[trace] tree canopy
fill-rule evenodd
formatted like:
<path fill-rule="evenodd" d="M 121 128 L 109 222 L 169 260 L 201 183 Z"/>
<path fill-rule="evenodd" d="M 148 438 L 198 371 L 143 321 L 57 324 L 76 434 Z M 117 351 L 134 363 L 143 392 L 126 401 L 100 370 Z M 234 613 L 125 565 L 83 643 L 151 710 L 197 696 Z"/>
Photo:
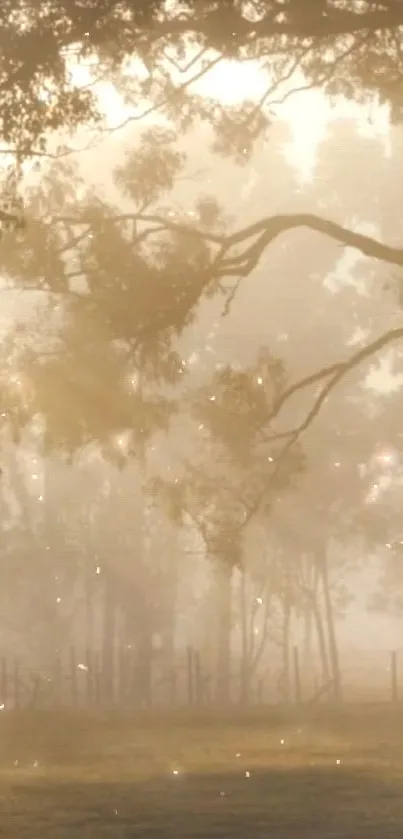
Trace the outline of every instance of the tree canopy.
<path fill-rule="evenodd" d="M 402 229 L 395 206 L 399 191 L 399 148 L 393 148 L 389 159 L 345 126 L 329 132 L 318 150 L 314 178 L 299 191 L 284 156 L 284 135 L 275 135 L 277 108 L 307 90 L 319 87 L 329 99 L 388 106 L 391 122 L 400 122 L 403 14 L 401 3 L 285 0 L 180 3 L 78 0 L 40 4 L 26 0 L 1 7 L 3 50 L 0 125 L 4 156 L 4 186 L 0 264 L 4 290 L 32 307 L 28 327 L 21 317 L 1 345 L 0 391 L 2 400 L 0 424 L 18 443 L 27 429 L 39 428 L 36 447 L 47 455 L 87 453 L 89 466 L 100 462 L 103 476 L 132 459 L 149 468 L 155 441 L 163 439 L 156 475 L 136 476 L 138 494 L 164 503 L 180 534 L 190 521 L 215 569 L 225 570 L 221 642 L 229 654 L 231 637 L 231 584 L 238 574 L 276 595 L 286 631 L 291 612 L 299 619 L 311 610 L 320 629 L 321 596 L 326 600 L 326 620 L 333 634 L 326 542 L 352 542 L 364 533 L 372 547 L 388 538 L 389 522 L 371 515 L 375 478 L 361 480 L 361 471 L 381 433 L 398 444 L 399 428 L 392 396 L 377 427 L 368 420 L 374 397 L 362 388 L 361 370 L 379 353 L 403 338 L 399 309 L 387 297 L 395 282 L 393 269 L 403 266 Z M 35 525 L 35 564 L 44 580 L 59 567 L 44 551 L 72 549 L 78 561 L 68 566 L 66 592 L 94 570 L 94 555 L 104 552 L 98 597 L 104 594 L 104 660 L 111 660 L 110 644 L 117 643 L 116 614 L 121 609 L 125 643 L 151 644 L 142 618 L 150 603 L 150 626 L 158 627 L 159 595 L 152 595 L 144 532 L 159 559 L 162 550 L 143 508 L 133 524 L 132 473 L 113 473 L 116 484 L 102 495 L 96 466 L 87 487 L 77 466 L 76 479 L 84 494 L 64 517 L 66 501 L 14 491 L 25 500 L 25 519 L 11 526 L 4 558 L 10 568 L 18 551 L 25 563 L 29 554 L 28 530 Z M 221 201 L 218 182 L 204 183 L 189 200 L 176 202 L 176 186 L 188 176 L 192 130 L 208 137 L 215 160 L 239 174 L 265 149 L 257 168 L 260 200 L 245 209 L 239 178 L 231 200 Z M 260 290 L 271 287 L 263 315 L 264 335 L 252 342 L 255 324 L 248 311 L 244 333 L 222 354 L 211 352 L 206 367 L 194 362 L 202 308 L 206 306 L 209 336 L 252 291 L 257 276 Z M 106 196 L 92 187 L 73 152 L 85 137 L 93 150 L 106 137 L 119 137 L 134 123 L 141 129 L 117 162 L 107 160 L 110 189 Z M 263 84 L 246 102 L 228 106 L 212 94 L 198 93 L 197 82 L 224 66 L 229 87 L 235 62 L 255 64 Z M 355 273 L 363 280 L 367 298 L 351 286 L 331 299 L 325 285 L 346 249 L 367 258 Z M 114 124 L 103 111 L 100 88 L 106 81 L 119 93 L 126 110 Z M 393 213 L 387 214 L 379 194 L 385 179 L 393 180 Z M 24 185 L 24 208 L 6 203 Z M 50 610 L 57 625 L 59 593 Z M 257 549 L 249 552 L 252 522 Z M 138 611 L 136 628 L 130 608 L 135 599 Z M 229 655 L 217 667 L 229 673 Z M 256 598 L 249 630 L 254 632 Z M 282 346 L 281 330 L 292 333 Z M 337 386 L 340 401 L 329 399 Z M 39 600 L 48 596 L 40 582 Z M 361 228 L 366 221 L 377 234 Z"/>
<path fill-rule="evenodd" d="M 344 95 L 359 102 L 374 96 L 389 104 L 394 118 L 400 119 L 401 33 L 403 14 L 399 0 L 381 0 L 365 4 L 356 0 L 341 3 L 337 0 L 189 0 L 171 3 L 159 0 L 72 0 L 38 4 L 32 0 L 7 1 L 2 5 L 1 22 L 3 62 L 0 94 L 1 134 L 5 143 L 10 143 L 23 153 L 43 151 L 45 133 L 66 127 L 71 129 L 100 115 L 91 87 L 81 87 L 72 81 L 69 59 L 96 60 L 96 77 L 104 78 L 106 74 L 123 87 L 126 100 L 133 104 L 147 96 L 151 107 L 164 107 L 186 122 L 198 115 L 210 119 L 218 114 L 214 103 L 195 104 L 185 96 L 188 80 L 172 83 L 172 67 L 182 74 L 193 69 L 193 76 L 207 73 L 213 64 L 228 59 L 240 61 L 259 60 L 268 75 L 267 91 L 260 102 L 250 104 L 231 116 L 222 111 L 218 117 L 227 136 L 235 127 L 241 132 L 249 123 L 255 133 L 267 124 L 262 108 L 274 101 L 282 84 L 298 70 L 305 86 L 321 86 L 328 95 Z M 127 73 L 127 63 L 135 58 L 138 62 L 134 71 Z"/>

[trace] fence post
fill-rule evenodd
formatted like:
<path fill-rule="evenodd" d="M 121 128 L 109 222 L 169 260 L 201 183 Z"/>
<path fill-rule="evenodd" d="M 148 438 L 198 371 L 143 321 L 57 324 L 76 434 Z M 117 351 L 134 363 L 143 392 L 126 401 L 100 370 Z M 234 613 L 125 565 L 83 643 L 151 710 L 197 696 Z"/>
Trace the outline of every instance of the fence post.
<path fill-rule="evenodd" d="M 177 672 L 174 664 L 171 669 L 169 676 L 169 702 L 171 707 L 175 707 L 177 700 Z"/>
<path fill-rule="evenodd" d="M 193 704 L 194 698 L 194 684 L 193 675 L 194 677 L 193 668 L 193 651 L 190 645 L 187 649 L 187 670 L 188 692 L 188 701 L 190 706 L 194 705 Z"/>
<path fill-rule="evenodd" d="M 200 706 L 203 702 L 203 689 L 202 676 L 200 654 L 197 650 L 194 653 L 194 671 L 195 681 L 196 703 Z"/>
<path fill-rule="evenodd" d="M 19 662 L 16 657 L 14 660 L 14 709 L 17 710 L 20 708 L 20 675 Z"/>
<path fill-rule="evenodd" d="M 392 698 L 392 702 L 398 702 L 398 659 L 396 651 L 391 651 L 391 684 Z"/>
<path fill-rule="evenodd" d="M 128 659 L 127 652 L 124 646 L 119 649 L 118 666 L 118 684 L 117 691 L 118 701 L 122 709 L 127 703 L 127 686 L 128 664 Z"/>
<path fill-rule="evenodd" d="M 62 689 L 62 663 L 60 653 L 61 652 L 57 651 L 54 661 L 53 672 L 53 703 L 55 708 L 59 707 L 63 704 Z"/>
<path fill-rule="evenodd" d="M 75 708 L 78 703 L 77 675 L 77 670 L 75 650 L 74 645 L 70 649 L 70 658 L 71 680 L 71 699 L 72 707 Z"/>
<path fill-rule="evenodd" d="M 7 668 L 7 660 L 3 656 L 1 664 L 1 695 L 0 699 L 3 704 L 6 705 L 8 699 Z"/>
<path fill-rule="evenodd" d="M 87 708 L 91 707 L 93 700 L 93 663 L 91 651 L 87 648 L 86 655 L 86 664 L 87 668 L 86 673 L 86 696 Z"/>
<path fill-rule="evenodd" d="M 257 691 L 256 696 L 258 706 L 263 704 L 264 684 L 264 679 L 265 678 L 261 677 L 258 679 L 257 686 Z"/>
<path fill-rule="evenodd" d="M 295 700 L 296 704 L 301 704 L 301 682 L 300 677 L 299 654 L 298 647 L 294 645 L 293 652 L 294 678 L 295 696 Z"/>
<path fill-rule="evenodd" d="M 94 702 L 97 707 L 99 707 L 101 703 L 102 699 L 101 682 L 101 673 L 100 656 L 97 651 L 94 656 Z"/>

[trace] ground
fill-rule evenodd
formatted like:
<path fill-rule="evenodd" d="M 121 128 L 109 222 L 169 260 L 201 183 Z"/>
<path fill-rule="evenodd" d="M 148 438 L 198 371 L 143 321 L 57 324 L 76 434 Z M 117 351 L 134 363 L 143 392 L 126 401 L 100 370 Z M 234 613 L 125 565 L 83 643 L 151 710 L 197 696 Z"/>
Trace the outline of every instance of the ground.
<path fill-rule="evenodd" d="M 0 837 L 39 839 L 104 839 L 244 839 L 384 839 L 403 838 L 403 710 L 386 706 L 376 709 L 361 709 L 304 714 L 282 715 L 261 711 L 245 716 L 238 714 L 192 715 L 188 713 L 171 715 L 73 715 L 61 712 L 0 714 Z"/>

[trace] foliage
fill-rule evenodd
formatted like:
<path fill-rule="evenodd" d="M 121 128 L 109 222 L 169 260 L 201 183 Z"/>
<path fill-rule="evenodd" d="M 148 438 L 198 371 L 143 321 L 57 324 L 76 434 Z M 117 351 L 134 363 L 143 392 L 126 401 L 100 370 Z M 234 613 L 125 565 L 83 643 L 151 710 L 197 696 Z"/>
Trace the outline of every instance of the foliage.
<path fill-rule="evenodd" d="M 183 463 L 182 475 L 171 481 L 157 479 L 153 485 L 174 520 L 189 523 L 199 531 L 209 556 L 222 558 L 232 567 L 243 563 L 243 533 L 252 516 L 262 509 L 266 516 L 275 498 L 295 480 L 305 465 L 302 451 L 298 444 L 292 448 L 286 447 L 273 436 L 273 442 L 262 442 L 262 431 L 270 431 L 270 421 L 273 405 L 285 386 L 285 373 L 283 365 L 266 350 L 261 350 L 254 365 L 239 371 L 228 365 L 219 369 L 209 384 L 198 389 L 191 403 L 191 412 L 197 424 L 198 436 L 192 461 Z"/>
<path fill-rule="evenodd" d="M 4 363 L 0 377 L 4 408 L 2 422 L 12 426 L 16 440 L 21 430 L 37 416 L 46 421 L 46 446 L 71 452 L 96 440 L 117 459 L 138 451 L 155 431 L 167 428 L 175 406 L 172 389 L 183 379 L 184 365 L 171 340 L 193 321 L 210 258 L 208 243 L 157 216 L 156 207 L 164 191 L 169 189 L 183 162 L 171 132 L 149 131 L 139 154 L 135 148 L 115 173 L 116 184 L 132 205 L 131 211 L 117 216 L 113 206 L 102 202 L 82 183 L 72 164 L 57 162 L 38 186 L 30 190 L 28 209 L 31 220 L 22 243 L 12 239 L 0 253 L 0 266 L 11 288 L 30 290 L 36 303 L 36 318 L 20 323 L 3 350 Z M 206 227 L 213 228 L 222 221 L 217 204 L 206 196 L 195 206 Z"/>
<path fill-rule="evenodd" d="M 254 271 L 266 250 L 282 233 L 303 227 L 394 265 L 403 265 L 402 250 L 308 212 L 264 218 L 239 231 L 229 231 L 216 196 L 201 195 L 190 216 L 160 209 L 184 169 L 186 158 L 177 136 L 203 120 L 212 126 L 213 150 L 244 165 L 273 122 L 273 107 L 292 94 L 290 88 L 321 87 L 330 98 L 342 96 L 358 102 L 381 100 L 389 105 L 393 120 L 401 118 L 401 32 L 403 12 L 399 3 L 372 2 L 366 9 L 354 2 L 291 0 L 257 2 L 192 0 L 170 9 L 158 0 L 135 3 L 131 0 L 76 0 L 44 4 L 23 0 L 2 5 L 0 19 L 5 57 L 0 78 L 0 134 L 15 157 L 15 183 L 6 175 L 4 195 L 17 189 L 27 159 L 47 160 L 52 131 L 75 132 L 80 125 L 105 130 L 97 82 L 113 82 L 129 109 L 121 129 L 159 110 L 170 125 L 143 130 L 138 144 L 114 172 L 114 183 L 129 209 L 124 213 L 99 198 L 83 184 L 67 155 L 42 172 L 41 184 L 28 192 L 25 210 L 27 224 L 22 241 L 8 237 L 0 251 L 0 268 L 12 288 L 33 292 L 37 320 L 21 325 L 4 345 L 0 382 L 3 424 L 20 440 L 21 430 L 40 420 L 45 429 L 45 449 L 73 454 L 94 444 L 122 466 L 133 454 L 144 462 L 148 440 L 159 431 L 168 431 L 182 400 L 187 371 L 174 341 L 195 321 L 201 298 L 221 292 L 230 305 L 240 280 Z M 359 353 L 309 378 L 320 387 L 313 409 L 293 432 L 282 436 L 278 411 L 291 395 L 283 362 L 263 350 L 253 367 L 223 366 L 191 399 L 190 421 L 197 440 L 194 458 L 181 464 L 181 476 L 172 482 L 157 481 L 154 486 L 177 527 L 190 522 L 203 538 L 208 553 L 235 568 L 245 557 L 244 532 L 257 513 L 277 525 L 272 512 L 287 493 L 294 506 L 293 533 L 311 556 L 333 531 L 348 539 L 360 523 L 372 545 L 377 542 L 368 522 L 356 516 L 362 500 L 357 468 L 358 433 L 342 440 L 347 459 L 339 471 L 307 460 L 299 439 L 329 397 L 330 389 L 370 355 L 398 337 L 394 332 L 364 356 Z M 191 81 L 208 74 L 228 60 L 257 61 L 267 82 L 263 96 L 228 107 L 196 93 Z M 304 582 L 299 552 L 285 564 L 294 581 L 293 609 L 299 608 Z M 126 520 L 117 497 L 115 506 L 102 508 L 116 520 L 115 544 L 124 549 Z M 333 441 L 339 424 L 327 422 L 322 450 L 333 459 Z M 21 207 L 5 206 L 1 219 L 22 229 Z M 89 82 L 75 82 L 79 63 L 93 62 Z M 290 492 L 296 476 L 300 482 L 298 503 Z M 324 190 L 326 212 L 337 205 Z M 313 475 L 306 482 L 306 461 Z"/>
<path fill-rule="evenodd" d="M 335 0 L 267 0 L 251 3 L 245 0 L 219 1 L 186 0 L 175 8 L 161 0 L 63 0 L 39 6 L 34 0 L 4 0 L 0 14 L 2 44 L 6 50 L 0 81 L 0 133 L 5 143 L 17 148 L 23 156 L 43 151 L 47 132 L 63 129 L 72 132 L 78 125 L 99 120 L 101 116 L 95 89 L 91 84 L 79 84 L 71 73 L 72 61 L 92 64 L 96 78 L 114 80 L 129 103 L 145 102 L 145 106 L 163 108 L 185 128 L 198 116 L 213 122 L 227 153 L 230 146 L 223 138 L 233 141 L 236 152 L 268 125 L 262 106 L 284 96 L 284 84 L 297 70 L 307 87 L 320 86 L 331 95 L 341 95 L 360 101 L 366 98 L 377 98 L 390 104 L 394 119 L 400 119 L 401 97 L 398 81 L 402 71 L 400 41 L 403 12 L 399 0 L 377 0 L 364 9 L 354 0 L 341 4 Z M 260 102 L 246 103 L 244 109 L 231 116 L 217 110 L 215 102 L 204 102 L 188 90 L 188 79 L 208 72 L 213 63 L 228 60 L 259 60 L 267 74 L 267 90 Z"/>

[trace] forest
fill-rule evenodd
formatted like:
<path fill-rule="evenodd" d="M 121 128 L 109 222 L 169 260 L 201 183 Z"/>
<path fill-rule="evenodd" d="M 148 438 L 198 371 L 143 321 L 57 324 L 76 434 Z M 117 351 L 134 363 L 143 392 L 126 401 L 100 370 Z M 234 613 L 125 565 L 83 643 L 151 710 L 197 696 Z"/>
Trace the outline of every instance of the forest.
<path fill-rule="evenodd" d="M 400 617 L 403 601 L 401 502 L 402 266 L 400 195 L 402 174 L 402 4 L 396 0 L 364 3 L 357 0 L 187 0 L 176 4 L 153 0 L 62 0 L 39 4 L 31 0 L 4 0 L 0 10 L 2 50 L 0 89 L 2 340 L 0 348 L 1 442 L 0 658 L 3 662 L 2 703 L 16 703 L 10 675 L 19 666 L 22 703 L 33 704 L 43 689 L 44 702 L 55 702 L 56 667 L 74 671 L 74 683 L 95 672 L 98 701 L 107 707 L 121 701 L 128 707 L 182 703 L 288 703 L 300 698 L 342 700 L 344 686 L 338 633 L 359 594 L 351 579 L 375 578 L 365 606 L 376 622 L 380 613 Z M 286 151 L 304 142 L 302 121 L 292 137 L 293 102 L 307 108 L 315 90 L 333 111 L 316 146 L 310 173 L 305 177 Z M 260 72 L 245 99 L 234 96 L 233 69 L 241 64 Z M 381 117 L 387 126 L 383 134 L 374 126 Z"/>

